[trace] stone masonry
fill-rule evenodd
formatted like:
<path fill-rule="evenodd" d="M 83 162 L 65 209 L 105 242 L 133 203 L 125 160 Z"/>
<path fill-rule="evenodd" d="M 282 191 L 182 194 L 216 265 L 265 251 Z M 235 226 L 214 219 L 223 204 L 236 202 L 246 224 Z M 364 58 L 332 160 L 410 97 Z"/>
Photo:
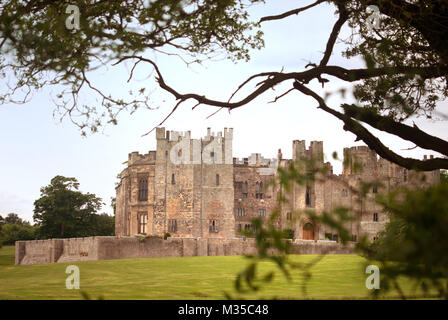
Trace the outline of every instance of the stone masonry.
<path fill-rule="evenodd" d="M 334 175 L 330 162 L 324 162 L 323 141 L 312 141 L 307 149 L 304 140 L 296 140 L 292 142 L 293 154 L 292 159 L 284 159 L 279 149 L 277 159 L 265 159 L 259 154 L 252 154 L 249 158 L 237 159 L 232 157 L 233 129 L 225 128 L 223 133 L 213 133 L 208 129 L 207 135 L 200 139 L 192 139 L 190 132 L 165 131 L 165 128 L 156 128 L 157 150 L 144 155 L 134 152 L 129 154 L 128 165 L 120 174 L 120 181 L 117 187 L 116 236 L 128 236 L 138 234 L 162 236 L 167 232 L 173 237 L 232 239 L 240 237 L 240 231 L 252 228 L 251 220 L 256 217 L 267 219 L 276 208 L 280 213 L 276 221 L 277 227 L 292 230 L 294 239 L 307 240 L 327 240 L 338 241 L 338 234 L 327 227 L 318 225 L 303 214 L 304 209 L 311 209 L 320 214 L 341 206 L 351 208 L 350 214 L 356 219 L 346 226 L 351 232 L 353 241 L 357 241 L 361 235 L 367 235 L 372 241 L 387 222 L 387 216 L 373 199 L 377 193 L 387 192 L 401 185 L 424 187 L 439 182 L 440 171 L 420 173 L 407 170 L 379 157 L 366 146 L 344 148 L 344 162 L 349 163 L 340 175 Z M 326 168 L 327 176 L 304 185 L 294 184 L 285 195 L 288 201 L 279 205 L 278 199 L 279 189 L 270 183 L 275 180 L 278 166 L 284 168 L 300 160 L 313 162 L 315 168 Z M 380 182 L 382 187 L 372 187 L 364 200 L 360 202 L 354 190 L 359 189 L 362 182 Z M 363 170 L 357 169 L 357 163 Z"/>

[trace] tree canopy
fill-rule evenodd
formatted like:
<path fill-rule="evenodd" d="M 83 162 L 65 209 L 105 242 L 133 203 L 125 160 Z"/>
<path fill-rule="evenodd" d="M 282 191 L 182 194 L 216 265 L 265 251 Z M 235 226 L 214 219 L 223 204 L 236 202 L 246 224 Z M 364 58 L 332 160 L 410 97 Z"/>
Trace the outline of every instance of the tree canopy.
<path fill-rule="evenodd" d="M 275 101 L 293 92 L 299 92 L 313 98 L 320 109 L 343 121 L 343 129 L 352 133 L 382 157 L 409 169 L 428 170 L 448 168 L 448 141 L 425 132 L 416 126 L 403 122 L 417 116 L 447 118 L 434 108 L 447 97 L 448 71 L 448 3 L 444 0 L 319 0 L 276 15 L 266 16 L 257 21 L 250 21 L 250 5 L 263 5 L 263 0 L 210 0 L 100 1 L 71 1 L 79 8 L 80 28 L 75 30 L 66 27 L 66 1 L 32 1 L 6 0 L 0 7 L 0 51 L 3 57 L 0 68 L 5 78 L 10 71 L 16 76 L 1 97 L 3 102 L 24 102 L 28 97 L 27 92 L 18 100 L 17 95 L 22 88 L 28 92 L 49 85 L 62 85 L 65 89 L 57 96 L 56 107 L 82 129 L 90 128 L 94 133 L 104 121 L 116 124 L 118 114 L 124 110 L 132 111 L 142 107 L 149 107 L 147 86 L 143 87 L 129 100 L 113 96 L 98 89 L 88 78 L 88 71 L 132 61 L 128 82 L 139 64 L 148 64 L 154 69 L 159 87 L 171 94 L 177 100 L 168 117 L 185 101 L 192 100 L 199 104 L 231 109 L 242 107 L 281 83 L 290 83 L 290 89 L 276 97 Z M 150 56 L 150 52 L 164 52 L 169 55 L 178 55 L 188 63 L 197 62 L 223 53 L 233 60 L 249 60 L 251 49 L 261 49 L 263 45 L 262 30 L 266 23 L 286 23 L 293 18 L 298 19 L 309 10 L 322 4 L 332 4 L 338 17 L 332 29 L 328 31 L 328 41 L 321 46 L 324 51 L 321 61 L 312 61 L 293 72 L 271 71 L 254 74 L 236 88 L 225 102 L 205 96 L 204 92 L 184 93 L 166 82 L 158 65 Z M 391 134 L 413 143 L 417 147 L 436 152 L 443 156 L 424 160 L 402 157 L 376 137 L 369 127 Z M 325 84 L 336 79 L 352 84 L 356 103 L 344 103 L 339 106 L 330 106 L 322 95 L 308 87 L 311 81 Z M 363 68 L 348 68 L 330 63 L 339 33 L 344 26 L 350 26 L 352 36 L 344 40 L 346 57 L 362 57 L 367 65 Z M 101 97 L 101 105 L 87 106 L 77 102 L 85 87 Z M 241 88 L 247 87 L 256 82 L 248 95 L 236 99 Z M 373 23 L 376 13 L 380 14 L 380 27 Z"/>
<path fill-rule="evenodd" d="M 34 202 L 35 209 L 33 217 L 34 221 L 39 228 L 39 235 L 41 239 L 50 238 L 57 238 L 80 237 L 94 235 L 96 223 L 105 220 L 101 217 L 97 217 L 96 213 L 102 206 L 102 200 L 93 194 L 87 193 L 85 194 L 79 191 L 79 183 L 75 178 L 71 178 L 60 176 L 55 176 L 49 185 L 41 188 L 41 197 Z"/>

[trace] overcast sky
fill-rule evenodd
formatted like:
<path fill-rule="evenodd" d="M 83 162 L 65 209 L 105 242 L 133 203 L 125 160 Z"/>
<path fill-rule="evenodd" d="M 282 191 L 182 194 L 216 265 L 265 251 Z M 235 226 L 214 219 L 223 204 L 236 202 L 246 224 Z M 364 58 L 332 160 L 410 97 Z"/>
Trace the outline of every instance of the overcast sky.
<path fill-rule="evenodd" d="M 131 84 L 126 83 L 131 65 L 124 67 L 112 68 L 90 75 L 91 79 L 103 89 L 116 95 L 124 94 L 131 88 L 137 89 L 143 87 L 153 90 L 152 105 L 157 110 L 141 110 L 132 115 L 124 114 L 120 116 L 118 126 L 106 128 L 104 133 L 82 137 L 77 127 L 67 120 L 60 122 L 53 117 L 54 105 L 51 99 L 52 90 L 45 90 L 35 94 L 31 102 L 24 105 L 0 105 L 0 215 L 4 216 L 11 212 L 18 213 L 20 217 L 32 222 L 33 202 L 40 197 L 40 188 L 50 183 L 51 178 L 58 175 L 78 178 L 82 191 L 93 193 L 102 198 L 106 204 L 102 209 L 111 215 L 110 200 L 115 194 L 116 175 L 122 170 L 130 152 L 146 153 L 156 147 L 155 132 L 142 138 L 143 134 L 158 124 L 169 112 L 175 103 L 172 97 L 158 89 L 152 78 L 148 78 L 150 67 L 139 67 Z M 342 148 L 362 144 L 354 142 L 354 135 L 343 130 L 341 121 L 318 109 L 314 100 L 294 92 L 274 104 L 268 102 L 291 87 L 290 82 L 260 97 L 248 105 L 232 111 L 223 110 L 210 118 L 206 119 L 216 108 L 201 106 L 192 111 L 193 102 L 184 104 L 163 126 L 168 130 L 191 131 L 194 139 L 205 135 L 207 126 L 216 132 L 226 127 L 234 127 L 233 156 L 242 158 L 256 152 L 270 158 L 275 157 L 280 147 L 285 158 L 291 158 L 292 140 L 323 141 L 327 160 L 332 162 L 336 173 L 341 173 L 341 164 L 331 160 L 332 151 L 342 154 Z M 255 73 L 270 71 L 301 71 L 308 62 L 319 63 L 329 34 L 336 19 L 333 7 L 323 4 L 309 11 L 282 21 L 265 22 L 262 27 L 265 34 L 265 49 L 253 52 L 251 61 L 234 64 L 228 60 L 206 63 L 201 66 L 187 66 L 178 58 L 150 54 L 158 63 L 167 83 L 182 92 L 192 92 L 204 94 L 211 98 L 226 100 L 239 84 Z M 304 1 L 281 0 L 254 7 L 251 12 L 254 19 L 267 15 L 280 13 L 310 2 Z M 435 154 L 420 149 L 402 150 L 414 146 L 410 143 L 381 133 L 380 138 L 397 152 L 406 156 L 421 157 L 425 154 Z M 444 139 L 448 139 L 447 123 L 414 118 L 420 128 Z M 339 54 L 335 54 L 328 63 L 357 68 L 361 62 L 342 58 Z M 333 81 L 323 90 L 318 83 L 310 87 L 320 92 L 334 92 L 343 87 L 349 89 L 346 83 Z M 82 97 L 86 102 L 95 103 L 96 95 L 86 90 Z M 334 95 L 328 101 L 330 106 L 337 107 L 342 101 L 339 95 Z M 344 29 L 340 37 L 348 36 L 350 30 Z M 343 47 L 338 45 L 337 52 Z"/>

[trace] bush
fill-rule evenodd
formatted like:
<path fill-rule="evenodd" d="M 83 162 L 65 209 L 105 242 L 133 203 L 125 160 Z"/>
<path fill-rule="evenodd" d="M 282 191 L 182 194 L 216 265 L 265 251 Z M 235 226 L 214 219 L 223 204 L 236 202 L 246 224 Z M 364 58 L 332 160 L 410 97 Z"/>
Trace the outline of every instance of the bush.
<path fill-rule="evenodd" d="M 171 237 L 171 234 L 167 232 L 168 233 L 165 233 L 163 238 L 165 239 L 163 240 L 167 240 L 168 237 Z"/>
<path fill-rule="evenodd" d="M 294 230 L 290 229 L 286 229 L 282 231 L 284 232 L 284 238 L 287 239 L 293 239 L 294 237 Z"/>

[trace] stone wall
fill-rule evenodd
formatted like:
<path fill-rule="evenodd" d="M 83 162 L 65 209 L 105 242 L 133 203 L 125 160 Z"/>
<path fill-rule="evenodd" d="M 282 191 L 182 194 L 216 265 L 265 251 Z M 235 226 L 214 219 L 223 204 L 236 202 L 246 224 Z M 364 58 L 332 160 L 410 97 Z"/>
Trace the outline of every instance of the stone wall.
<path fill-rule="evenodd" d="M 16 252 L 15 259 L 15 265 L 25 265 L 97 260 L 136 258 L 183 257 L 194 256 L 220 256 L 256 254 L 256 245 L 254 239 L 232 238 L 234 239 L 206 238 L 169 238 L 165 240 L 158 237 L 146 237 L 143 241 L 133 237 L 108 237 L 98 236 L 94 237 L 24 241 L 17 241 L 15 245 Z M 353 246 L 344 247 L 333 241 L 296 241 L 292 242 L 291 254 L 347 253 L 353 253 Z"/>

